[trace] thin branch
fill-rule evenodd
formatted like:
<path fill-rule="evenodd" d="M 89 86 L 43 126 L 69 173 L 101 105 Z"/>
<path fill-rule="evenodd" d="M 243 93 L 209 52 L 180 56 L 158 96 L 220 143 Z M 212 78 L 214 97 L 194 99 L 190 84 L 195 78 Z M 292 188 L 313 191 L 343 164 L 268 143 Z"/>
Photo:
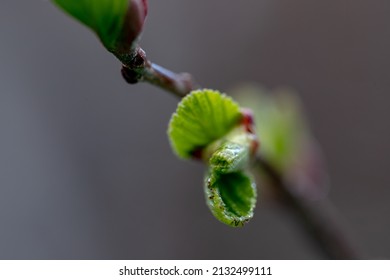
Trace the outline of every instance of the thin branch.
<path fill-rule="evenodd" d="M 266 173 L 274 190 L 284 203 L 283 205 L 288 206 L 294 213 L 306 230 L 308 234 L 314 242 L 327 258 L 332 259 L 357 259 L 358 257 L 357 253 L 348 240 L 341 226 L 337 221 L 338 220 L 335 214 L 332 210 L 329 204 L 313 204 L 296 195 L 292 190 L 295 189 L 283 180 L 283 176 L 267 161 L 258 155 L 255 162 L 255 167 Z"/>
<path fill-rule="evenodd" d="M 285 205 L 292 209 L 308 234 L 327 258 L 332 259 L 356 259 L 357 255 L 339 224 L 336 223 L 337 219 L 336 215 L 331 214 L 327 206 L 316 207 L 296 195 L 292 192 L 293 188 L 286 183 L 282 175 L 267 161 L 258 155 L 255 162 L 255 166 L 260 170 L 266 173 L 275 191 L 282 199 Z M 136 47 L 131 55 L 121 56 L 116 55 L 123 62 L 122 74 L 126 81 L 132 84 L 142 81 L 148 82 L 172 93 L 179 98 L 183 98 L 196 87 L 192 75 L 185 73 L 177 74 L 163 68 L 147 60 L 145 53 L 140 47 Z"/>
<path fill-rule="evenodd" d="M 139 47 L 137 47 L 129 59 L 124 59 L 119 57 L 123 64 L 122 70 L 122 74 L 125 80 L 131 84 L 141 81 L 145 81 L 157 86 L 176 95 L 177 97 L 182 98 L 196 87 L 193 79 L 191 75 L 187 73 L 174 73 L 156 64 L 152 63 L 147 59 L 144 51 Z"/>

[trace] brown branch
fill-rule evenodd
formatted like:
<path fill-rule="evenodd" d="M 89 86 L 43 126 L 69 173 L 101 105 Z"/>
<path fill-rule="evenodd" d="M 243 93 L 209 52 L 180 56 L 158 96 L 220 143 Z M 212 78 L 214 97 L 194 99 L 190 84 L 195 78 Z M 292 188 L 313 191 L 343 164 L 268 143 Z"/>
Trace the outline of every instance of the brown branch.
<path fill-rule="evenodd" d="M 125 80 L 131 84 L 141 81 L 145 81 L 157 86 L 172 93 L 178 97 L 182 98 L 196 87 L 191 75 L 187 73 L 174 73 L 160 66 L 150 62 L 146 57 L 145 52 L 140 47 L 136 47 L 130 59 L 118 57 L 123 62 L 122 73 Z"/>
<path fill-rule="evenodd" d="M 344 231 L 340 224 L 337 221 L 338 219 L 329 204 L 323 203 L 317 205 L 306 200 L 296 195 L 292 190 L 296 189 L 283 180 L 283 176 L 267 161 L 258 155 L 255 162 L 255 167 L 259 168 L 263 172 L 265 172 L 279 198 L 281 198 L 283 205 L 292 209 L 298 219 L 304 227 L 307 233 L 318 247 L 328 259 L 357 259 L 358 257 L 357 253 L 348 240 Z"/>
<path fill-rule="evenodd" d="M 327 258 L 332 259 L 356 259 L 357 255 L 355 251 L 349 243 L 341 227 L 336 223 L 337 219 L 336 215 L 331 215 L 327 206 L 316 207 L 296 195 L 292 192 L 293 188 L 285 182 L 282 175 L 270 163 L 261 157 L 256 157 L 255 166 L 262 171 L 266 173 L 275 191 L 282 199 L 284 205 L 289 207 L 295 214 L 305 229 L 307 233 L 317 245 Z M 140 47 L 136 47 L 131 55 L 117 56 L 123 64 L 122 74 L 126 81 L 132 84 L 142 81 L 148 82 L 172 93 L 179 98 L 186 96 L 191 90 L 195 89 L 195 84 L 191 75 L 186 73 L 177 74 L 163 68 L 147 60 L 145 53 Z"/>

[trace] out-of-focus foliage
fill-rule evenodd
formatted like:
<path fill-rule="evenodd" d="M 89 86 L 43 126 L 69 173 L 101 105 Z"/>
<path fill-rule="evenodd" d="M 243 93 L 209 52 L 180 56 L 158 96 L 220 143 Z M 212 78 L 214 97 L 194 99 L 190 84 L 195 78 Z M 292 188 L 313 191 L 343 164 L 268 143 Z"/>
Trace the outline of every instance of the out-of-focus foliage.
<path fill-rule="evenodd" d="M 271 91 L 261 87 L 253 85 L 245 85 L 234 89 L 233 94 L 242 106 L 250 107 L 254 111 L 256 129 L 260 139 L 261 147 L 258 152 L 277 169 L 289 181 L 293 183 L 292 185 L 300 188 L 292 190 L 299 195 L 311 200 L 323 197 L 326 192 L 328 184 L 328 178 L 319 145 L 312 136 L 303 110 L 303 106 L 297 94 L 290 89 L 282 88 Z"/>

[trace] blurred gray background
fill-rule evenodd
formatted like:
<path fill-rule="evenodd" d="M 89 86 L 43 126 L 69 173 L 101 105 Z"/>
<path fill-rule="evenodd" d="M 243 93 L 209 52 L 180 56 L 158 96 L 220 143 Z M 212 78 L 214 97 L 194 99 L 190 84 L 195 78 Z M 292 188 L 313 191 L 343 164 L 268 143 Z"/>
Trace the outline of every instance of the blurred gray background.
<path fill-rule="evenodd" d="M 231 229 L 215 220 L 205 205 L 202 184 L 204 167 L 196 163 L 180 161 L 172 154 L 166 135 L 167 123 L 178 102 L 173 96 L 146 84 L 129 86 L 120 77 L 120 63 L 105 51 L 91 32 L 63 14 L 47 0 L 1 0 L 0 7 L 0 259 L 299 259 L 321 259 L 322 255 L 312 245 L 288 212 L 259 200 L 254 219 L 244 229 Z M 322 145 L 326 157 L 332 184 L 330 198 L 341 213 L 345 226 L 365 258 L 390 258 L 390 172 L 389 90 L 390 86 L 390 1 L 330 0 L 248 0 L 244 1 L 204 0 L 151 0 L 149 16 L 142 39 L 142 45 L 150 59 L 175 71 L 190 71 L 202 85 L 226 91 L 241 82 L 256 81 L 271 89 L 280 85 L 291 86 L 299 92 L 306 107 L 313 132 Z"/>

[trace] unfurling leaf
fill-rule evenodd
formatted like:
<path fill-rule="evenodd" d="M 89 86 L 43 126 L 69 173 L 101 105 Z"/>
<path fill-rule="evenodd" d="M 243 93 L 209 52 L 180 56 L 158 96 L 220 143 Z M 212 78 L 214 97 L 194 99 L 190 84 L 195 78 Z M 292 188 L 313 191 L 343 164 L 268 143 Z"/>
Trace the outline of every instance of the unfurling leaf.
<path fill-rule="evenodd" d="M 190 158 L 198 151 L 204 148 L 210 144 L 226 135 L 235 126 L 239 123 L 241 116 L 238 104 L 229 97 L 216 91 L 206 89 L 201 91 L 195 91 L 183 98 L 178 107 L 176 112 L 172 117 L 169 126 L 168 132 L 172 147 L 176 154 L 182 158 Z"/>
<path fill-rule="evenodd" d="M 250 110 L 243 109 L 229 97 L 216 91 L 207 90 L 193 91 L 181 101 L 170 122 L 168 132 L 172 148 L 180 158 L 194 158 L 201 159 L 208 167 L 205 190 L 207 204 L 215 217 L 220 221 L 232 227 L 243 227 L 252 217 L 256 202 L 256 187 L 254 182 L 247 171 L 250 161 L 256 153 L 259 143 L 254 131 L 253 120 Z"/>
<path fill-rule="evenodd" d="M 252 218 L 256 202 L 256 186 L 251 177 L 250 177 L 242 171 L 224 174 L 212 174 L 206 177 L 205 184 L 205 192 L 207 204 L 214 216 L 220 221 L 232 227 L 242 227 Z"/>
<path fill-rule="evenodd" d="M 247 165 L 249 160 L 249 147 L 237 143 L 231 142 L 226 142 L 220 146 L 212 155 L 210 159 L 210 166 L 213 171 L 219 173 L 229 173 L 244 169 Z"/>

